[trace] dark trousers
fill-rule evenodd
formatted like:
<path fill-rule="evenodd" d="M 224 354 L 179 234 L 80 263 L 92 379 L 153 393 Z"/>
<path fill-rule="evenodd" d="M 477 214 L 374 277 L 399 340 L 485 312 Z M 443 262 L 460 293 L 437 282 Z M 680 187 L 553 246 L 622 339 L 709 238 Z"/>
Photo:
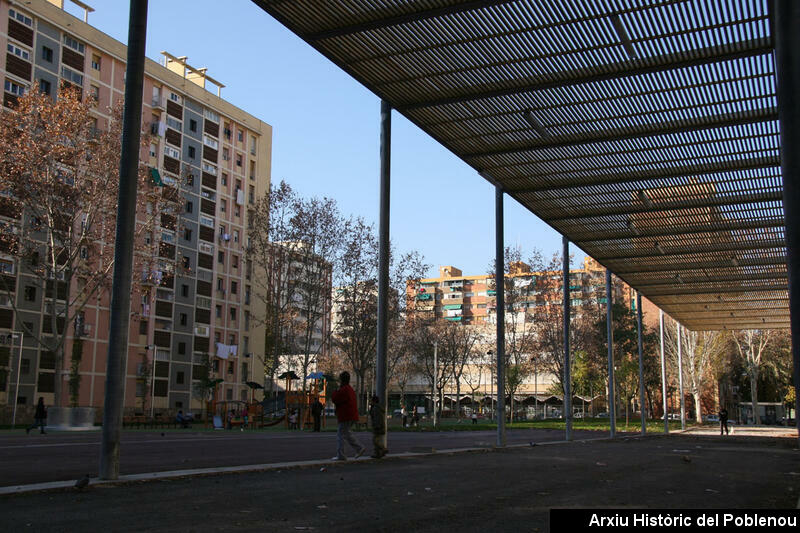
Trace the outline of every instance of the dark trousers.
<path fill-rule="evenodd" d="M 313 431 L 316 432 L 320 432 L 321 430 L 321 416 L 319 415 L 314 415 L 313 418 L 313 427 L 314 427 Z"/>
<path fill-rule="evenodd" d="M 724 434 L 729 434 L 728 424 L 728 420 L 720 420 L 720 433 L 722 436 L 724 431 Z"/>
<path fill-rule="evenodd" d="M 29 431 L 36 428 L 36 427 L 40 427 L 41 433 L 44 434 L 45 432 L 44 428 L 45 430 L 46 419 L 44 418 L 35 418 L 34 423 L 26 429 Z"/>

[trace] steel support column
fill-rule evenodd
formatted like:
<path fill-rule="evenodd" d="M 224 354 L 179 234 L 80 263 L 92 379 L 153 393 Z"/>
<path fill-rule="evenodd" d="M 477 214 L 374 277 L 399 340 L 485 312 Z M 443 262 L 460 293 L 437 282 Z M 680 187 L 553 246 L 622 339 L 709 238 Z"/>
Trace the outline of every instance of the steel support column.
<path fill-rule="evenodd" d="M 387 402 L 387 353 L 388 331 L 389 279 L 390 229 L 390 175 L 391 153 L 391 107 L 388 102 L 381 100 L 380 158 L 380 195 L 378 297 L 376 379 L 376 393 L 380 402 L 380 409 L 384 412 L 383 420 L 386 420 Z M 387 444 L 386 424 L 380 428 L 381 435 L 379 439 L 381 445 L 386 450 Z"/>
<path fill-rule="evenodd" d="M 682 327 L 680 323 L 676 323 L 677 335 L 678 376 L 679 380 L 680 409 L 681 425 L 681 429 L 685 431 L 685 408 L 683 386 L 682 354 Z"/>
<path fill-rule="evenodd" d="M 563 320 L 564 342 L 564 400 L 565 432 L 565 439 L 569 442 L 572 438 L 572 406 L 570 348 L 570 289 L 569 268 L 570 264 L 569 255 L 569 241 L 567 237 L 563 235 Z"/>
<path fill-rule="evenodd" d="M 660 310 L 659 316 L 660 318 L 660 337 L 661 359 L 662 395 L 662 403 L 664 423 L 664 432 L 669 434 L 669 426 L 667 408 L 666 370 L 665 354 L 664 349 L 664 319 L 663 310 Z"/>
<path fill-rule="evenodd" d="M 130 0 L 129 25 L 123 122 L 115 245 L 113 280 L 110 309 L 109 339 L 106 372 L 105 393 L 99 475 L 101 479 L 118 479 L 121 424 L 124 404 L 125 375 L 127 363 L 134 238 L 140 141 L 148 2 L 144 0 Z"/>
<path fill-rule="evenodd" d="M 796 149 L 800 140 L 800 105 L 796 96 L 800 90 L 800 31 L 800 3 L 792 0 L 775 0 L 772 20 L 775 33 L 775 54 L 777 77 L 777 97 L 780 126 L 781 156 L 781 166 L 783 181 L 783 206 L 784 210 L 787 251 L 789 302 L 793 363 L 793 380 L 795 388 L 795 418 L 799 441 L 800 439 L 800 366 L 800 155 Z"/>
<path fill-rule="evenodd" d="M 610 437 L 615 437 L 616 429 L 615 394 L 614 363 L 613 356 L 613 313 L 612 309 L 613 303 L 613 299 L 611 283 L 611 274 L 610 270 L 606 269 L 606 294 L 607 316 L 608 366 L 608 396 L 610 428 Z"/>
<path fill-rule="evenodd" d="M 641 418 L 641 434 L 646 435 L 646 423 L 645 392 L 643 370 L 643 330 L 641 294 L 637 289 L 636 303 L 637 313 L 638 354 L 639 386 L 639 399 Z"/>
<path fill-rule="evenodd" d="M 504 385 L 505 377 L 505 330 L 504 317 L 505 313 L 504 292 L 504 267 L 505 263 L 504 248 L 503 190 L 499 185 L 495 185 L 496 227 L 496 250 L 495 269 L 496 309 L 497 325 L 496 329 L 497 359 L 497 446 L 504 447 L 506 442 L 505 433 L 505 389 Z"/>

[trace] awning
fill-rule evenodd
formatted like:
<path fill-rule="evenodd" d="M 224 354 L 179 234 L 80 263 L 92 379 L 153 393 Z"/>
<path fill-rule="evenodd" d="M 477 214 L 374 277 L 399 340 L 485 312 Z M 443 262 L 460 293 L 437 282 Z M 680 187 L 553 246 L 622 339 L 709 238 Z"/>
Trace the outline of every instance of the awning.
<path fill-rule="evenodd" d="M 160 173 L 157 168 L 151 167 L 150 170 L 150 175 L 153 183 L 158 186 L 164 186 L 164 183 L 160 174 Z"/>

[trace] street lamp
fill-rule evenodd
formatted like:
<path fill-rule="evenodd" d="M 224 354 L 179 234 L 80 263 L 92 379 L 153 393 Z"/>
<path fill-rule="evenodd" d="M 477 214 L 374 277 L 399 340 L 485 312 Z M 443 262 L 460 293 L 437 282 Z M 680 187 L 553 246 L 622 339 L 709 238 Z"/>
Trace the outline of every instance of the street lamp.
<path fill-rule="evenodd" d="M 17 373 L 15 391 L 13 408 L 12 415 L 12 429 L 14 429 L 15 425 L 16 414 L 18 398 L 18 394 L 19 384 L 21 369 L 21 363 L 22 349 L 24 337 L 24 332 L 20 332 L 20 335 L 14 334 L 9 334 L 7 337 L 12 344 L 13 349 L 13 339 L 18 338 L 20 339 L 19 354 L 18 358 Z"/>

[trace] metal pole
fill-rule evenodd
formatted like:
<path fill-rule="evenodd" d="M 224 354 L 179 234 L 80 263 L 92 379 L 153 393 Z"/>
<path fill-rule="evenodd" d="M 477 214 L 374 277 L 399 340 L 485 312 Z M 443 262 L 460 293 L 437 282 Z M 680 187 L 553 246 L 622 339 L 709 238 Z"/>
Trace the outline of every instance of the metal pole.
<path fill-rule="evenodd" d="M 376 366 L 376 393 L 379 399 L 379 408 L 383 413 L 382 421 L 386 419 L 388 397 L 387 384 L 387 360 L 389 289 L 390 219 L 390 175 L 391 153 L 391 107 L 387 101 L 381 100 L 380 152 L 379 249 L 377 338 L 376 347 L 377 351 Z M 383 450 L 387 450 L 387 442 L 386 423 L 378 428 L 379 434 L 378 441 Z"/>
<path fill-rule="evenodd" d="M 99 475 L 101 479 L 117 479 L 119 475 L 119 458 L 121 425 L 124 402 L 125 375 L 128 347 L 130 302 L 139 157 L 147 17 L 148 0 L 130 0 L 126 78 L 119 188 L 110 319 L 101 451 Z"/>
<path fill-rule="evenodd" d="M 609 409 L 610 431 L 610 437 L 615 437 L 616 429 L 615 396 L 613 349 L 613 313 L 612 309 L 613 299 L 611 285 L 611 274 L 610 270 L 606 269 L 606 293 L 607 315 L 607 330 L 608 352 L 608 397 Z"/>
<path fill-rule="evenodd" d="M 434 386 L 434 396 L 432 400 L 432 405 L 433 425 L 435 429 L 437 426 L 437 415 L 436 402 L 438 395 L 437 385 L 438 383 L 438 342 L 434 342 L 434 380 L 433 378 Z"/>
<path fill-rule="evenodd" d="M 679 387 L 680 403 L 681 429 L 685 431 L 685 408 L 683 388 L 682 369 L 682 349 L 681 332 L 682 328 L 680 323 L 676 323 L 677 331 L 677 344 L 678 366 Z"/>
<path fill-rule="evenodd" d="M 496 341 L 497 347 L 497 446 L 504 447 L 506 443 L 505 428 L 505 411 L 504 384 L 505 380 L 504 355 L 505 349 L 504 342 L 505 338 L 504 315 L 505 311 L 504 294 L 504 228 L 503 205 L 503 191 L 499 184 L 495 188 L 496 222 L 496 248 L 495 271 L 496 295 L 497 337 Z"/>
<path fill-rule="evenodd" d="M 775 0 L 773 16 L 775 35 L 775 55 L 777 78 L 777 97 L 780 126 L 781 154 L 781 164 L 783 183 L 783 202 L 787 248 L 789 304 L 793 361 L 793 380 L 795 388 L 795 417 L 798 437 L 800 441 L 800 358 L 800 156 L 796 148 L 800 140 L 800 105 L 795 97 L 800 89 L 800 70 L 798 66 L 800 59 L 800 3 L 790 0 Z"/>
<path fill-rule="evenodd" d="M 563 248 L 563 319 L 564 341 L 564 405 L 565 427 L 565 438 L 568 442 L 572 439 L 572 407 L 570 349 L 570 307 L 569 250 L 569 241 L 566 236 L 562 236 Z"/>
<path fill-rule="evenodd" d="M 637 324 L 638 340 L 639 372 L 639 398 L 641 418 L 641 434 L 646 435 L 646 420 L 645 397 L 645 392 L 643 370 L 643 349 L 642 326 L 641 292 L 637 291 L 636 308 L 637 306 Z"/>
<path fill-rule="evenodd" d="M 666 367 L 664 347 L 664 319 L 663 310 L 659 310 L 660 322 L 660 336 L 661 358 L 662 389 L 662 404 L 664 423 L 664 427 L 665 433 L 669 433 L 669 426 L 667 410 L 667 401 L 666 378 Z"/>
<path fill-rule="evenodd" d="M 15 427 L 15 423 L 17 407 L 18 395 L 21 367 L 21 362 L 23 346 L 24 336 L 24 331 L 20 333 L 20 343 L 18 360 L 16 381 L 14 402 L 13 406 L 12 423 L 12 429 L 16 428 Z"/>

